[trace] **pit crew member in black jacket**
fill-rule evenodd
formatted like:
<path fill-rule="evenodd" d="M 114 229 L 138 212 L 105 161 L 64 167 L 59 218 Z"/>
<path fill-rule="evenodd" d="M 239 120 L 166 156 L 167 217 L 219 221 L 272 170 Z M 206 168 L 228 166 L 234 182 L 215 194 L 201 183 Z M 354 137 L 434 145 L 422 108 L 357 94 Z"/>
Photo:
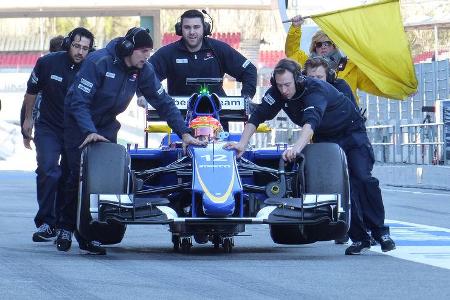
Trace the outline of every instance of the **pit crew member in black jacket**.
<path fill-rule="evenodd" d="M 79 27 L 71 31 L 63 40 L 63 51 L 51 53 L 39 58 L 32 72 L 27 84 L 27 89 L 24 99 L 25 113 L 22 128 L 22 133 L 24 137 L 24 144 L 26 146 L 25 140 L 31 140 L 33 125 L 35 128 L 34 141 L 36 148 L 37 170 L 36 168 L 37 200 L 39 208 L 34 220 L 38 229 L 33 235 L 33 242 L 43 242 L 52 240 L 56 235 L 55 227 L 63 201 L 61 195 L 63 188 L 59 188 L 60 179 L 64 186 L 65 176 L 68 172 L 64 152 L 63 130 L 64 104 L 64 99 L 68 89 L 81 65 L 94 43 L 94 35 L 85 28 Z M 38 93 L 42 93 L 38 119 L 33 121 L 32 113 Z"/>
<path fill-rule="evenodd" d="M 175 106 L 173 99 L 168 96 L 156 76 L 152 65 L 147 61 L 153 46 L 153 42 L 147 29 L 135 27 L 130 29 L 125 36 L 111 41 L 104 49 L 98 50 L 89 56 L 78 73 L 65 99 L 64 137 L 70 173 L 67 188 L 67 196 L 60 223 L 61 229 L 57 239 L 57 249 L 61 251 L 68 251 L 71 246 L 72 234 L 75 228 L 77 195 L 80 163 L 80 156 L 82 148 L 91 142 L 106 141 L 116 143 L 120 124 L 115 117 L 125 110 L 138 88 L 150 103 L 167 122 L 174 132 L 180 136 L 184 144 L 204 145 L 190 135 L 179 110 Z M 93 254 L 104 254 L 107 252 L 95 241 L 87 241 L 77 236 L 80 249 Z"/>
<path fill-rule="evenodd" d="M 167 78 L 167 86 L 169 95 L 174 96 L 189 96 L 198 91 L 198 87 L 190 85 L 186 85 L 186 78 L 223 78 L 224 74 L 226 73 L 234 77 L 237 81 L 242 82 L 241 96 L 252 98 L 256 91 L 257 71 L 255 66 L 241 54 L 229 45 L 221 41 L 207 37 L 211 34 L 212 28 L 212 24 L 205 21 L 203 13 L 197 10 L 188 10 L 181 15 L 180 20 L 175 26 L 176 35 L 183 36 L 180 40 L 162 47 L 151 56 L 149 61 L 154 66 L 156 74 L 161 81 Z M 222 85 L 210 86 L 210 91 L 216 93 L 220 96 L 226 96 L 225 92 Z"/>
<path fill-rule="evenodd" d="M 335 71 L 331 67 L 330 69 L 330 64 L 327 58 L 319 56 L 311 57 L 306 60 L 304 67 L 303 74 L 317 79 L 325 81 L 333 85 L 336 89 L 342 93 L 356 105 L 357 105 L 356 101 L 351 88 L 345 80 L 338 78 Z"/>
<path fill-rule="evenodd" d="M 356 255 L 370 248 L 370 237 L 367 232 L 363 219 L 362 210 L 373 215 L 371 219 L 375 222 L 372 234 L 380 242 L 383 251 L 389 251 L 395 249 L 395 244 L 389 234 L 389 227 L 384 225 L 385 212 L 378 180 L 371 175 L 374 162 L 374 154 L 366 132 L 363 119 L 354 103 L 353 103 L 331 85 L 324 81 L 302 76 L 300 65 L 291 59 L 281 59 L 276 66 L 271 80 L 272 86 L 266 93 L 262 100 L 253 113 L 244 128 L 241 139 L 238 143 L 228 143 L 225 147 L 229 149 L 235 149 L 239 158 L 243 154 L 251 137 L 260 123 L 274 118 L 282 108 L 293 122 L 303 128 L 298 140 L 294 145 L 283 152 L 282 158 L 292 162 L 312 138 L 314 142 L 333 142 L 339 144 L 347 156 L 351 188 L 361 188 L 360 184 L 355 186 L 354 181 L 363 181 L 370 197 L 370 207 L 366 207 L 364 203 L 358 202 L 359 198 L 351 197 L 352 206 L 351 221 L 349 235 L 354 243 L 345 250 L 345 255 Z"/>

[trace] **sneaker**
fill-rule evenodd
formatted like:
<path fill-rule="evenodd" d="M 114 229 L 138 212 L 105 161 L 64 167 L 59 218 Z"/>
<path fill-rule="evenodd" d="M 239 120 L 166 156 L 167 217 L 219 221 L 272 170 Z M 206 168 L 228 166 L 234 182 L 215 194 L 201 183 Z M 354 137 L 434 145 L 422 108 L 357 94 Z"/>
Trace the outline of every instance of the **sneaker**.
<path fill-rule="evenodd" d="M 396 247 L 395 243 L 392 239 L 389 234 L 384 234 L 377 240 L 381 247 L 382 252 L 387 252 L 396 249 Z"/>
<path fill-rule="evenodd" d="M 106 251 L 105 248 L 101 247 L 101 244 L 97 241 L 80 241 L 79 244 L 80 252 L 84 254 L 104 255 L 106 255 Z"/>
<path fill-rule="evenodd" d="M 353 242 L 352 245 L 347 248 L 345 252 L 345 255 L 359 255 L 364 252 L 365 252 L 370 249 L 370 242 L 368 241 L 360 241 L 356 242 Z"/>
<path fill-rule="evenodd" d="M 60 251 L 67 251 L 70 249 L 72 241 L 72 232 L 67 230 L 61 229 L 57 238 L 56 243 L 57 249 Z"/>
<path fill-rule="evenodd" d="M 47 224 L 45 223 L 43 223 L 33 235 L 32 240 L 35 242 L 47 242 L 53 240 L 56 236 L 55 230 Z"/>

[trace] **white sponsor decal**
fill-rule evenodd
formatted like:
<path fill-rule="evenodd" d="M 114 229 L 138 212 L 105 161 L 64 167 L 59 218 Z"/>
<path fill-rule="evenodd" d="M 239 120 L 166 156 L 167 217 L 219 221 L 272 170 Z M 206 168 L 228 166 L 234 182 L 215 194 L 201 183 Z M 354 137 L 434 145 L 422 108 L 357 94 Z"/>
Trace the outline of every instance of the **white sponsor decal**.
<path fill-rule="evenodd" d="M 31 73 L 31 79 L 32 83 L 36 84 L 38 81 L 39 80 L 34 71 Z"/>
<path fill-rule="evenodd" d="M 178 63 L 182 64 L 181 63 L 187 64 L 188 63 L 188 59 L 184 58 L 185 59 L 179 59 L 181 58 L 177 59 L 176 60 L 177 65 Z"/>
<path fill-rule="evenodd" d="M 59 76 L 55 75 L 51 75 L 51 77 L 50 78 L 57 81 L 62 82 L 63 78 Z"/>
<path fill-rule="evenodd" d="M 239 111 L 244 110 L 244 98 L 242 97 L 221 97 L 220 100 L 222 108 L 222 110 L 226 110 Z M 187 109 L 187 105 L 189 98 L 190 97 L 172 97 L 177 108 L 179 109 L 183 109 L 183 110 Z M 153 110 L 155 110 L 150 104 L 148 108 L 148 109 Z"/>
<path fill-rule="evenodd" d="M 83 78 L 81 78 L 81 84 L 82 84 L 90 88 L 94 87 L 93 86 L 93 84 L 87 80 Z"/>
<path fill-rule="evenodd" d="M 78 88 L 87 93 L 90 93 L 91 89 L 87 87 L 80 83 L 78 86 Z"/>
<path fill-rule="evenodd" d="M 243 64 L 242 67 L 245 68 L 250 64 L 250 60 L 246 60 Z"/>
<path fill-rule="evenodd" d="M 164 92 L 164 89 L 162 85 L 161 85 L 157 92 L 159 96 L 160 95 Z"/>
<path fill-rule="evenodd" d="M 271 95 L 270 94 L 266 94 L 263 98 L 263 101 L 267 102 L 269 105 L 273 105 L 275 102 L 275 101 Z"/>
<path fill-rule="evenodd" d="M 116 75 L 115 73 L 107 72 L 106 72 L 105 76 L 111 78 L 115 78 L 115 74 Z"/>
<path fill-rule="evenodd" d="M 212 165 L 199 165 L 199 168 L 231 168 L 231 165 L 221 165 L 216 164 Z"/>

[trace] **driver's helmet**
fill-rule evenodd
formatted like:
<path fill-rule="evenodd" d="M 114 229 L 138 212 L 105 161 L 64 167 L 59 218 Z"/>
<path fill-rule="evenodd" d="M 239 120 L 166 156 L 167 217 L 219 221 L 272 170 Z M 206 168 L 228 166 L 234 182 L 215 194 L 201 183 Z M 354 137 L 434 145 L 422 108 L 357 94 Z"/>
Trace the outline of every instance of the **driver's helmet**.
<path fill-rule="evenodd" d="M 209 140 L 218 138 L 219 135 L 223 130 L 222 126 L 218 120 L 213 117 L 209 116 L 200 116 L 195 118 L 189 123 L 189 127 L 193 129 L 193 133 L 194 137 L 199 138 L 205 139 Z"/>

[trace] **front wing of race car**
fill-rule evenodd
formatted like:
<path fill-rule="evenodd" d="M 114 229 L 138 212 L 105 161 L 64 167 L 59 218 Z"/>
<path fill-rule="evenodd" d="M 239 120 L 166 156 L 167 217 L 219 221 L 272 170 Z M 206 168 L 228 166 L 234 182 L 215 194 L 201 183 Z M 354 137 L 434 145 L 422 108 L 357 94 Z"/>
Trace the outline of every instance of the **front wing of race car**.
<path fill-rule="evenodd" d="M 300 198 L 268 198 L 265 202 L 266 206 L 259 210 L 255 217 L 179 217 L 175 210 L 168 206 L 169 200 L 162 198 L 135 198 L 131 195 L 125 194 L 121 195 L 103 194 L 90 194 L 90 211 L 93 222 L 101 222 L 116 221 L 128 224 L 168 224 L 172 223 L 201 224 L 271 224 L 288 225 L 317 224 L 323 222 L 334 223 L 339 221 L 330 219 L 328 211 L 321 212 L 321 208 L 325 207 L 335 209 L 339 213 L 344 212 L 344 207 L 341 201 L 341 195 L 337 194 L 305 194 Z"/>

